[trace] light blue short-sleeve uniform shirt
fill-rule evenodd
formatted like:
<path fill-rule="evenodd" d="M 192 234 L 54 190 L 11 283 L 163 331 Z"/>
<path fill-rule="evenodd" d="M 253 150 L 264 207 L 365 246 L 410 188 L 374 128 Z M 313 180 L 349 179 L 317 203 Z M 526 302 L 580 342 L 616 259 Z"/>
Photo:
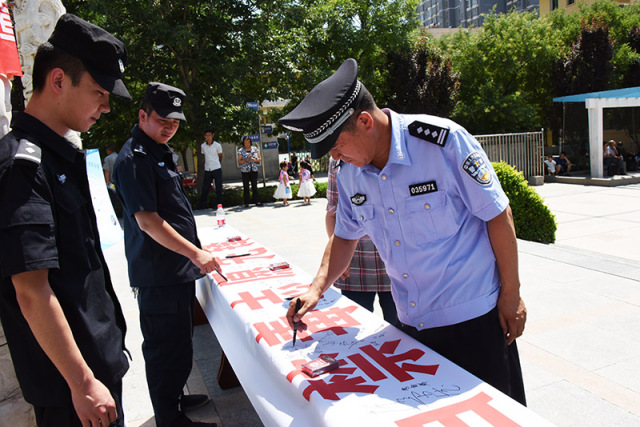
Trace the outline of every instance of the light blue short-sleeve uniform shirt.
<path fill-rule="evenodd" d="M 402 323 L 421 329 L 452 325 L 484 315 L 496 306 L 500 285 L 498 270 L 485 223 L 505 211 L 509 202 L 486 155 L 477 141 L 463 128 L 450 120 L 428 115 L 401 115 L 385 109 L 391 120 L 392 132 L 389 160 L 381 171 L 371 164 L 359 168 L 346 163 L 339 171 L 339 198 L 335 235 L 352 240 L 369 235 L 380 253 L 392 282 L 392 293 L 398 309 L 398 317 Z"/>

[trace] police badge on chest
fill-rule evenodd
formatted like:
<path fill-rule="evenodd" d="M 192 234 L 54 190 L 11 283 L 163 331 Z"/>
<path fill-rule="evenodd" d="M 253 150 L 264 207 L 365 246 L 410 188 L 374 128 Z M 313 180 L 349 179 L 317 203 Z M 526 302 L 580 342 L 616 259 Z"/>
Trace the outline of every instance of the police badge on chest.
<path fill-rule="evenodd" d="M 359 206 L 361 205 L 367 200 L 366 195 L 358 193 L 357 193 L 349 199 L 351 200 L 351 201 L 353 205 Z"/>

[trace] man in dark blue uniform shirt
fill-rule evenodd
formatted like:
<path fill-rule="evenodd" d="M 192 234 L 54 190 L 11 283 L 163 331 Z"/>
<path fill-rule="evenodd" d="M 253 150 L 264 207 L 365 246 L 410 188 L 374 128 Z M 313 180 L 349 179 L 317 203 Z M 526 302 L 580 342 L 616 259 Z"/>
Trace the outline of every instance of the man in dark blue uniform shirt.
<path fill-rule="evenodd" d="M 200 395 L 183 396 L 182 391 L 192 367 L 192 316 L 195 299 L 195 280 L 220 267 L 212 254 L 202 249 L 197 234 L 192 208 L 183 190 L 181 179 L 177 171 L 177 156 L 167 144 L 179 128 L 179 120 L 185 120 L 182 108 L 185 97 L 183 90 L 164 84 L 154 82 L 148 84 L 140 110 L 138 124 L 133 127 L 130 138 L 121 149 L 114 168 L 114 182 L 124 210 L 125 249 L 128 262 L 131 286 L 137 289 L 141 328 L 144 339 L 143 347 L 149 391 L 158 427 L 173 426 L 208 425 L 194 422 L 184 415 L 184 411 L 208 402 L 208 397 Z"/>
<path fill-rule="evenodd" d="M 24 112 L 15 117 L 12 131 L 0 141 L 0 315 L 18 379 L 25 399 L 33 404 L 37 424 L 43 426 L 124 425 L 121 397 L 123 377 L 129 366 L 124 351 L 125 321 L 113 288 L 100 243 L 87 176 L 85 154 L 62 136 L 69 130 L 87 131 L 109 107 L 109 94 L 131 99 L 121 79 L 128 53 L 122 43 L 106 31 L 67 13 L 60 18 L 49 41 L 40 46 L 35 57 L 33 76 L 33 95 Z"/>

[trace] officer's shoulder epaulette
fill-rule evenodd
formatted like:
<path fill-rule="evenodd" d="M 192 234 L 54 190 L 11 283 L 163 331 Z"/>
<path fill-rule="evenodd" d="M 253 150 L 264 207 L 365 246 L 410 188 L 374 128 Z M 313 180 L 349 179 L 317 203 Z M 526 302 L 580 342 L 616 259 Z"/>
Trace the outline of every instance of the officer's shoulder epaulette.
<path fill-rule="evenodd" d="M 41 148 L 35 144 L 23 138 L 24 139 L 20 139 L 16 153 L 14 155 L 14 160 L 24 160 L 39 165 L 41 162 L 42 155 Z"/>
<path fill-rule="evenodd" d="M 143 144 L 136 144 L 133 149 L 133 154 L 136 155 L 142 156 L 146 156 L 147 154 L 142 145 Z"/>
<path fill-rule="evenodd" d="M 416 120 L 407 126 L 410 135 L 431 143 L 444 147 L 449 133 L 449 129 L 435 125 Z"/>

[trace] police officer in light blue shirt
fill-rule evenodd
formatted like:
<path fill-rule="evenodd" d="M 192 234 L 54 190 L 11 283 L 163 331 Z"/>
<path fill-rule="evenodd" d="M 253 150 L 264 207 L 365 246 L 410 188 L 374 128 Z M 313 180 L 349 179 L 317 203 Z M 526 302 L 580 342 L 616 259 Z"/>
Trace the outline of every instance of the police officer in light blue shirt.
<path fill-rule="evenodd" d="M 527 311 L 520 296 L 516 236 L 508 200 L 486 155 L 476 140 L 459 125 L 447 119 L 424 115 L 402 115 L 386 109 L 381 110 L 357 77 L 357 62 L 349 58 L 333 75 L 315 87 L 295 109 L 279 121 L 284 127 L 302 132 L 311 145 L 312 157 L 318 158 L 330 152 L 333 158 L 345 162 L 339 173 L 339 198 L 335 234 L 327 246 L 322 264 L 309 291 L 301 296 L 302 306 L 297 312 L 292 305 L 287 313 L 291 325 L 316 305 L 321 295 L 347 267 L 357 241 L 365 234 L 370 236 L 380 253 L 392 282 L 392 291 L 402 330 L 460 366 L 524 404 L 524 388 L 515 339 L 523 333 Z M 305 329 L 304 321 L 299 321 L 299 328 Z"/>

